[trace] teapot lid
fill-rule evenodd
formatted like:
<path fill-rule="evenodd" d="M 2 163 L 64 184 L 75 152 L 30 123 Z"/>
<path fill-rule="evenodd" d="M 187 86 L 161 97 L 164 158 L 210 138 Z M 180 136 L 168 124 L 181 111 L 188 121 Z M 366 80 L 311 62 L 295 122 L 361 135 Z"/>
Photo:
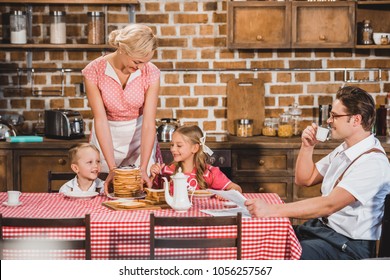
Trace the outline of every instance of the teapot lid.
<path fill-rule="evenodd" d="M 190 176 L 188 176 L 183 173 L 182 172 L 182 168 L 180 167 L 179 166 L 178 171 L 175 175 L 171 176 L 171 178 L 176 179 L 186 179 Z"/>

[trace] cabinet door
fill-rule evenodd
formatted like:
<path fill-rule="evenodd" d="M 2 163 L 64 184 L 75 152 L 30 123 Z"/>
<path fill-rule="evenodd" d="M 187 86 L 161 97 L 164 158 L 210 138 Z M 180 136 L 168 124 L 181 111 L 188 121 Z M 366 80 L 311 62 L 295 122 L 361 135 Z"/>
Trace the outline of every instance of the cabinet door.
<path fill-rule="evenodd" d="M 292 202 L 292 177 L 247 177 L 233 177 L 232 181 L 240 185 L 244 193 L 275 193 L 279 195 L 285 202 Z"/>
<path fill-rule="evenodd" d="M 25 151 L 15 151 L 15 170 L 17 170 L 16 175 L 16 182 L 18 189 L 24 192 L 48 192 L 48 170 L 59 172 L 71 172 L 70 165 L 68 161 L 68 150 L 57 150 L 53 151 L 49 150 L 27 150 Z"/>
<path fill-rule="evenodd" d="M 292 48 L 343 48 L 348 47 L 352 48 L 354 46 L 355 22 L 355 7 L 353 2 L 312 3 L 296 1 L 292 2 Z"/>
<path fill-rule="evenodd" d="M 290 35 L 291 7 L 289 2 L 274 2 L 252 1 L 239 2 L 237 1 L 228 1 L 228 48 L 246 49 L 253 48 L 286 48 L 290 47 Z"/>
<path fill-rule="evenodd" d="M 0 191 L 3 192 L 14 189 L 13 188 L 12 175 L 12 151 L 8 150 L 0 150 Z"/>

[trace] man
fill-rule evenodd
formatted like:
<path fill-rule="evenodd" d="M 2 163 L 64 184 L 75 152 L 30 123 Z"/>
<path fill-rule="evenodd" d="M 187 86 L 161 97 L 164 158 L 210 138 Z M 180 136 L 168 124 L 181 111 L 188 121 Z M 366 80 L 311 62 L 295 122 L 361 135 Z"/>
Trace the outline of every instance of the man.
<path fill-rule="evenodd" d="M 380 143 L 370 132 L 375 121 L 375 104 L 373 98 L 362 89 L 348 86 L 340 89 L 337 93 L 328 121 L 333 139 L 345 141 L 328 155 L 315 164 L 312 159 L 314 148 L 318 141 L 316 137 L 317 125 L 313 124 L 305 129 L 302 134 L 302 142 L 296 165 L 295 182 L 299 185 L 311 186 L 322 182 L 322 196 L 296 202 L 278 205 L 271 205 L 259 199 L 247 200 L 246 205 L 253 217 L 284 217 L 310 219 L 305 224 L 296 227 L 296 232 L 302 246 L 302 259 L 360 259 L 374 256 L 376 240 L 380 237 L 381 224 L 383 213 L 384 198 L 390 191 L 390 164 Z"/>

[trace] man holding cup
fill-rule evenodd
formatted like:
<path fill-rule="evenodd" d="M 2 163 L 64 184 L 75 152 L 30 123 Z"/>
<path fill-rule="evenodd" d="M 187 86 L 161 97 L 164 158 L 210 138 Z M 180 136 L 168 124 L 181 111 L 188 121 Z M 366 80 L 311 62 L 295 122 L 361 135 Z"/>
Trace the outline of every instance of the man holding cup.
<path fill-rule="evenodd" d="M 375 256 L 376 242 L 380 236 L 381 225 L 385 197 L 390 191 L 390 165 L 384 150 L 379 141 L 372 135 L 371 131 L 375 121 L 375 104 L 373 98 L 365 91 L 359 88 L 347 86 L 338 91 L 327 122 L 330 128 L 332 139 L 343 140 L 341 144 L 329 154 L 315 164 L 313 160 L 314 147 L 319 141 L 316 137 L 318 126 L 313 124 L 305 129 L 302 134 L 302 142 L 296 163 L 295 180 L 296 185 L 312 186 L 321 183 L 322 196 L 295 202 L 278 205 L 271 205 L 259 199 L 247 200 L 246 205 L 253 217 L 285 217 L 305 219 L 310 219 L 305 223 L 295 228 L 298 237 L 302 246 L 302 254 L 301 259 L 358 259 L 369 258 Z"/>

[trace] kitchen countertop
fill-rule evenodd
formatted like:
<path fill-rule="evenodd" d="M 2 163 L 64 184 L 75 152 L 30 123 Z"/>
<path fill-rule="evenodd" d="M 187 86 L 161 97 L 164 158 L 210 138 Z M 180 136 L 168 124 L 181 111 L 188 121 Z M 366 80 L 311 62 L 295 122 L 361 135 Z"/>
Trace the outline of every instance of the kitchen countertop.
<path fill-rule="evenodd" d="M 206 144 L 212 149 L 236 149 L 267 148 L 279 148 L 296 149 L 300 148 L 301 142 L 301 138 L 299 137 L 284 138 L 261 136 L 256 136 L 244 138 L 225 134 L 208 134 Z M 65 139 L 54 139 L 44 138 L 44 142 L 34 143 L 16 143 L 0 142 L 0 149 L 59 149 L 57 148 L 68 149 L 77 143 L 87 142 L 89 137 L 87 136 L 81 139 L 63 140 Z M 322 149 L 332 149 L 338 146 L 341 142 L 333 140 L 320 143 L 315 147 Z M 390 152 L 390 137 L 379 136 L 378 138 L 387 152 Z M 169 149 L 171 143 L 167 142 L 160 142 L 160 147 L 163 149 Z"/>

